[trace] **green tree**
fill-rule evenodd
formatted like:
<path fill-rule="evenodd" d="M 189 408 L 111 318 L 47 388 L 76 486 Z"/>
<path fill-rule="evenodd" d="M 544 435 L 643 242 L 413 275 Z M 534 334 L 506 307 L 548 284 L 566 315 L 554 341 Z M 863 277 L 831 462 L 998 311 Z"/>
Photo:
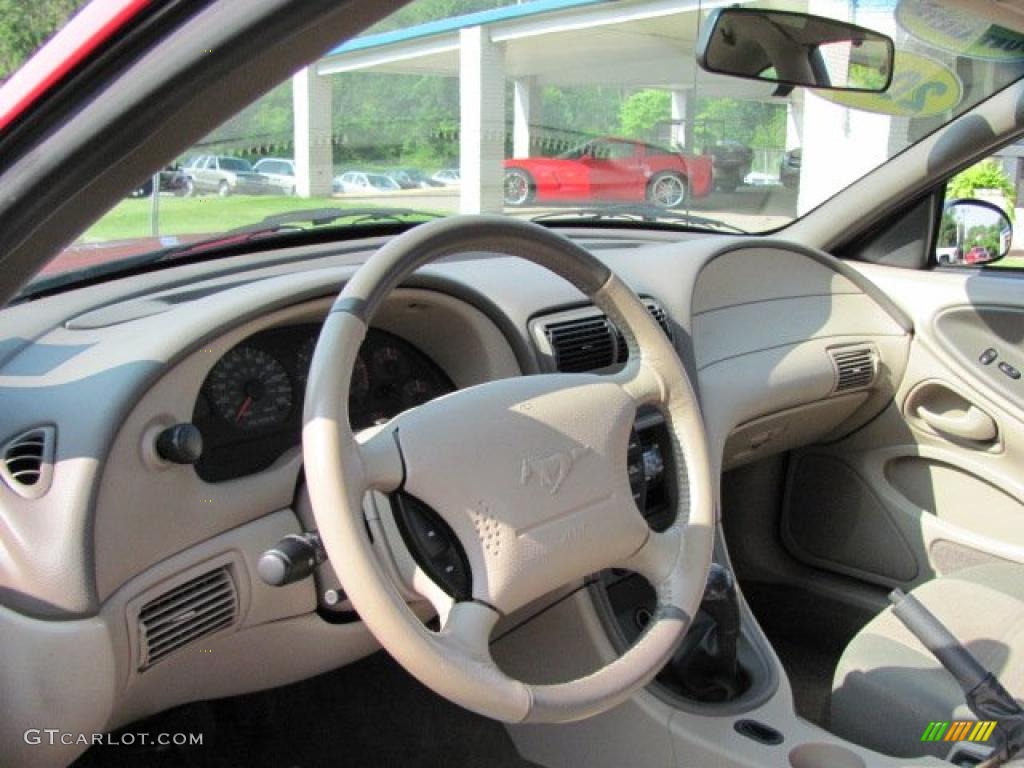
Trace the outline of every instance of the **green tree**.
<path fill-rule="evenodd" d="M 655 129 L 671 119 L 671 94 L 665 90 L 645 89 L 632 94 L 622 104 L 619 111 L 622 135 L 633 138 L 653 140 Z"/>
<path fill-rule="evenodd" d="M 745 101 L 727 98 L 699 99 L 695 125 L 695 135 L 698 146 L 709 146 L 725 139 L 737 141 L 752 147 L 770 149 L 781 149 L 785 147 L 786 117 L 786 105 L 754 101 Z"/>
<path fill-rule="evenodd" d="M 952 178 L 947 187 L 947 198 L 974 198 L 979 189 L 991 189 L 1000 191 L 1004 199 L 1006 212 L 1012 217 L 1016 202 L 1016 190 L 1006 171 L 994 159 L 986 159 L 963 171 Z"/>
<path fill-rule="evenodd" d="M 5 81 L 75 13 L 88 0 L 0 0 L 0 82 Z"/>

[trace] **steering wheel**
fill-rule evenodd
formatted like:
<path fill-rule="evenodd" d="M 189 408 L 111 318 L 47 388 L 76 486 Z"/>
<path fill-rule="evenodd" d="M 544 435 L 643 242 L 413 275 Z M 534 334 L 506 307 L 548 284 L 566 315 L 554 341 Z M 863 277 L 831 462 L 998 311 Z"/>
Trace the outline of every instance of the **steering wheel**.
<path fill-rule="evenodd" d="M 507 722 L 551 723 L 578 720 L 609 710 L 649 682 L 669 659 L 699 605 L 711 559 L 715 515 L 706 437 L 693 388 L 671 343 L 633 291 L 595 257 L 563 236 L 526 221 L 487 216 L 462 216 L 422 224 L 389 242 L 372 256 L 347 283 L 326 318 L 313 357 L 305 403 L 303 441 L 305 472 L 315 518 L 328 556 L 356 611 L 384 648 L 416 678 L 442 696 L 480 714 Z M 605 312 L 623 334 L 630 354 L 623 370 L 613 375 L 577 374 L 532 375 L 472 386 L 406 411 L 379 427 L 353 435 L 348 415 L 349 389 L 360 344 L 385 296 L 420 266 L 448 255 L 474 251 L 513 254 L 545 267 L 572 283 Z M 621 656 L 586 677 L 554 685 L 531 685 L 505 675 L 493 661 L 488 647 L 492 629 L 502 617 L 561 586 L 611 566 L 642 574 L 656 589 L 658 606 L 640 639 Z M 369 536 L 388 536 L 380 521 L 364 515 L 364 494 L 403 490 L 438 512 L 463 549 L 471 574 L 471 597 L 452 604 L 440 631 L 432 631 L 412 612 Z M 666 418 L 678 480 L 676 524 L 662 533 L 652 531 L 634 503 L 626 468 L 627 447 L 638 405 L 655 404 Z"/>

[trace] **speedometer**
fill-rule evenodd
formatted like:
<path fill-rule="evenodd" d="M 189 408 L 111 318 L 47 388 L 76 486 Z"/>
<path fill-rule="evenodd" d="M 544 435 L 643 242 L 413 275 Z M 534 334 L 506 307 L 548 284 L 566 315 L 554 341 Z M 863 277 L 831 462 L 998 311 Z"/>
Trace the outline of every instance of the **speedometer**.
<path fill-rule="evenodd" d="M 277 425 L 286 420 L 292 409 L 292 386 L 285 368 L 275 358 L 258 348 L 250 345 L 241 345 L 231 350 L 218 362 L 209 375 L 207 389 L 211 404 L 220 417 L 241 429 L 254 429 Z"/>

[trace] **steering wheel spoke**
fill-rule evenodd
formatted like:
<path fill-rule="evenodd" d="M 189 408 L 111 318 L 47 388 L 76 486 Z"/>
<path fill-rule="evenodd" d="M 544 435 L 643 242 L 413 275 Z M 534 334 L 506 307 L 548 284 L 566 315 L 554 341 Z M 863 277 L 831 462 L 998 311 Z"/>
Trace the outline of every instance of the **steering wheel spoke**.
<path fill-rule="evenodd" d="M 638 406 L 647 405 L 664 406 L 667 400 L 667 391 L 661 376 L 652 365 L 641 358 L 634 363 L 629 365 L 620 372 L 611 377 Z"/>
<path fill-rule="evenodd" d="M 363 430 L 354 436 L 356 451 L 363 470 L 362 475 L 363 492 L 377 491 L 388 493 L 397 489 L 402 483 L 404 471 L 401 453 L 397 441 L 393 424 Z"/>
<path fill-rule="evenodd" d="M 492 631 L 500 617 L 494 609 L 476 601 L 460 601 L 453 604 L 439 633 L 439 637 L 444 645 L 448 646 L 454 651 L 469 655 L 473 659 L 493 665 L 489 644 Z"/>
<path fill-rule="evenodd" d="M 650 584 L 656 588 L 668 579 L 671 573 L 676 567 L 681 556 L 683 532 L 678 526 L 674 526 L 663 532 L 652 531 L 642 547 L 626 560 L 615 565 L 617 567 L 632 571 L 644 577 Z"/>

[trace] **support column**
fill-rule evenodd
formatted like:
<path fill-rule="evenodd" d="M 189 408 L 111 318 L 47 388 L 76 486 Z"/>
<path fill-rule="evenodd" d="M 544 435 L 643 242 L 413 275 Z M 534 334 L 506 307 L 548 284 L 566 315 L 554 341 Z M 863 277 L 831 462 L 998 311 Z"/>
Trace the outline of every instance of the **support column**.
<path fill-rule="evenodd" d="M 671 91 L 671 111 L 672 129 L 671 142 L 689 152 L 694 152 L 694 121 L 696 109 L 694 91 L 689 89 Z"/>
<path fill-rule="evenodd" d="M 303 197 L 331 195 L 332 190 L 333 166 L 333 148 L 331 140 L 332 105 L 330 79 L 317 74 L 314 67 L 306 67 L 293 76 L 294 132 L 294 156 L 296 172 L 296 194 Z"/>
<path fill-rule="evenodd" d="M 505 151 L 505 105 L 504 50 L 492 42 L 487 31 L 482 27 L 473 27 L 460 30 L 460 174 L 461 178 L 460 209 L 461 213 L 503 213 L 503 162 Z"/>
<path fill-rule="evenodd" d="M 788 151 L 803 146 L 802 136 L 804 124 L 803 120 L 804 98 L 802 89 L 795 89 L 790 95 L 787 104 L 786 137 L 785 149 Z"/>
<path fill-rule="evenodd" d="M 537 81 L 536 76 L 529 76 L 513 80 L 513 104 L 514 108 L 513 125 L 513 158 L 526 158 L 534 154 L 532 145 L 533 127 L 539 125 L 542 119 L 542 90 Z"/>

